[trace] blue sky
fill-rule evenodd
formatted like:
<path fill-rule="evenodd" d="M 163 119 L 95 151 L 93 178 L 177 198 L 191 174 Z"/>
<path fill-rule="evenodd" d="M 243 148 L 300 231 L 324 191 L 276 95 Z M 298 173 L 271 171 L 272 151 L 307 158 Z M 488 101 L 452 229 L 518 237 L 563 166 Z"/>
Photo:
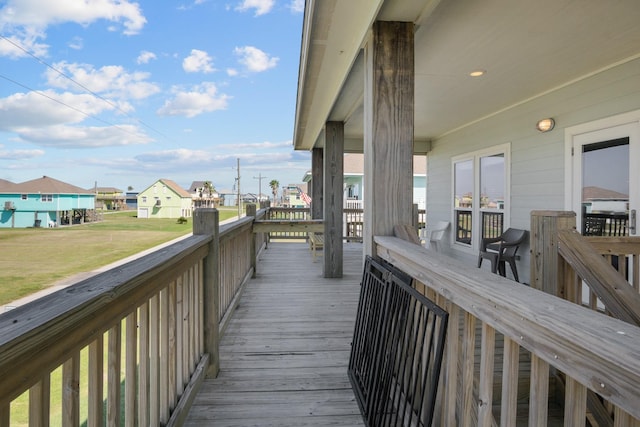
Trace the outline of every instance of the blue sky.
<path fill-rule="evenodd" d="M 86 189 L 96 185 L 141 191 L 160 178 L 170 179 L 187 188 L 192 181 L 211 180 L 218 190 L 233 189 L 240 158 L 241 191 L 257 193 L 261 175 L 263 193 L 269 193 L 268 182 L 275 178 L 282 185 L 301 182 L 304 172 L 310 169 L 310 153 L 293 151 L 292 141 L 304 0 L 0 0 L 0 178 L 19 183 L 46 175 Z"/>

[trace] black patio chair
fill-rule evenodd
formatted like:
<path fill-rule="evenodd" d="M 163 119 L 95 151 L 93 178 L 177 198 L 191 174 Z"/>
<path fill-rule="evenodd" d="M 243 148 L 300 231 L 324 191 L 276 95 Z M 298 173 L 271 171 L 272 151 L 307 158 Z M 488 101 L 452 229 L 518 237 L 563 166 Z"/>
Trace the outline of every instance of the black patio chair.
<path fill-rule="evenodd" d="M 488 259 L 491 263 L 491 270 L 494 274 L 498 271 L 501 276 L 506 277 L 505 265 L 508 261 L 515 280 L 519 283 L 519 279 L 515 262 L 518 248 L 526 239 L 528 235 L 528 231 L 514 228 L 508 228 L 501 236 L 494 238 L 482 238 L 481 243 L 480 252 L 478 258 L 478 268 L 481 267 L 483 259 Z"/>

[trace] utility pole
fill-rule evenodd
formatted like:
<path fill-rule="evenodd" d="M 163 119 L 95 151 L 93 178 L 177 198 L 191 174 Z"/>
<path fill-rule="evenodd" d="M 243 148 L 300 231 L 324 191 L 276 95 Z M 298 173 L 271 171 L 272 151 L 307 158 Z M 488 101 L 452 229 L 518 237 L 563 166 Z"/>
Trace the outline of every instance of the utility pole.
<path fill-rule="evenodd" d="M 260 180 L 259 181 L 259 186 L 258 203 L 259 208 L 260 206 L 261 198 L 262 194 L 261 185 L 262 179 L 268 178 L 266 177 L 261 175 L 261 173 L 260 172 L 258 177 L 253 176 L 255 177 L 252 178 Z"/>
<path fill-rule="evenodd" d="M 241 196 L 240 185 L 240 160 L 238 157 L 237 162 L 237 193 L 238 213 L 238 218 L 239 220 L 241 216 L 242 206 Z"/>

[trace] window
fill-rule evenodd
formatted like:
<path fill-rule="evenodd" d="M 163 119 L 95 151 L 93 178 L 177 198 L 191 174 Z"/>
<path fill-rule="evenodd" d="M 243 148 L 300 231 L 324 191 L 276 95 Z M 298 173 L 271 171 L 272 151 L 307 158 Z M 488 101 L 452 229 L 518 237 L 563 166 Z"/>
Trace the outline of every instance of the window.
<path fill-rule="evenodd" d="M 52 202 L 53 200 L 53 195 L 51 194 L 42 194 L 41 197 L 41 202 Z"/>
<path fill-rule="evenodd" d="M 146 196 L 142 196 L 141 198 L 141 202 L 144 204 L 145 203 L 147 203 L 147 198 Z"/>
<path fill-rule="evenodd" d="M 509 144 L 487 150 L 453 158 L 453 200 L 455 243 L 473 248 L 477 248 L 482 237 L 497 237 L 505 230 L 508 195 L 508 166 Z"/>
<path fill-rule="evenodd" d="M 28 195 L 26 194 L 21 194 L 21 200 L 26 200 L 28 199 Z"/>

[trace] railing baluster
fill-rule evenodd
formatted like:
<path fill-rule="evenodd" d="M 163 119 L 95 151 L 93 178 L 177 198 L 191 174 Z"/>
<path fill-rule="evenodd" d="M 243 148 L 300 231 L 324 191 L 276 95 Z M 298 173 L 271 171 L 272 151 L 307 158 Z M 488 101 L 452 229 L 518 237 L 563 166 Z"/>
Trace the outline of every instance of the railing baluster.
<path fill-rule="evenodd" d="M 546 427 L 548 424 L 548 402 L 549 380 L 549 364 L 532 353 L 531 358 L 530 394 L 529 413 L 529 427 Z"/>
<path fill-rule="evenodd" d="M 150 351 L 149 346 L 150 342 L 149 331 L 149 304 L 146 302 L 139 307 L 139 353 L 138 357 L 139 361 L 138 386 L 138 426 L 146 426 L 150 424 L 149 419 L 150 397 L 149 385 L 150 369 Z"/>
<path fill-rule="evenodd" d="M 185 378 L 189 378 L 184 375 L 183 367 L 186 365 L 186 358 L 184 358 L 184 353 L 186 336 L 184 333 L 184 326 L 186 322 L 186 314 L 187 310 L 184 303 L 183 279 L 185 275 L 183 275 L 177 278 L 175 283 L 176 301 L 176 311 L 175 315 L 176 321 L 176 352 L 175 373 L 176 371 L 175 388 L 176 396 L 180 395 L 185 384 Z"/>
<path fill-rule="evenodd" d="M 50 397 L 50 376 L 46 375 L 33 386 L 29 390 L 29 423 L 30 427 L 49 427 Z"/>
<path fill-rule="evenodd" d="M 476 324 L 474 316 L 465 311 L 462 338 L 463 336 L 462 361 L 462 407 L 461 411 L 462 417 L 462 426 L 467 427 L 473 425 L 472 414 L 475 409 L 473 402 L 474 376 L 474 367 Z"/>
<path fill-rule="evenodd" d="M 516 426 L 518 382 L 519 360 L 519 345 L 511 339 L 505 336 L 504 339 L 502 395 L 501 404 L 501 426 Z"/>
<path fill-rule="evenodd" d="M 80 353 L 75 351 L 74 355 L 63 364 L 62 385 L 62 423 L 63 427 L 74 427 L 79 425 L 79 386 L 80 376 Z"/>
<path fill-rule="evenodd" d="M 176 367 L 177 355 L 177 347 L 176 347 L 178 323 L 176 313 L 176 299 L 177 295 L 176 282 L 175 280 L 169 284 L 168 291 L 168 322 L 167 326 L 168 330 L 168 335 L 167 376 L 167 403 L 168 407 L 167 416 L 169 416 L 170 412 L 174 408 L 177 401 L 176 385 L 177 365 Z"/>
<path fill-rule="evenodd" d="M 102 427 L 103 423 L 103 367 L 104 341 L 102 333 L 89 345 L 88 376 L 88 418 L 87 423 L 88 427 Z"/>
<path fill-rule="evenodd" d="M 126 354 L 125 359 L 125 427 L 135 427 L 135 423 L 137 411 L 138 398 L 137 393 L 137 343 L 138 339 L 137 320 L 137 310 L 135 310 L 127 316 L 125 320 L 125 350 Z"/>
<path fill-rule="evenodd" d="M 565 394 L 565 401 L 564 424 L 565 427 L 585 427 L 586 419 L 585 415 L 587 407 L 587 388 L 572 378 L 570 377 L 566 377 Z"/>
<path fill-rule="evenodd" d="M 493 405 L 494 364 L 495 358 L 495 330 L 487 324 L 483 322 L 482 326 L 481 345 L 479 386 L 478 407 L 478 426 L 483 427 L 491 427 L 495 421 L 492 413 Z"/>
<path fill-rule="evenodd" d="M 149 383 L 150 396 L 149 407 L 149 425 L 156 426 L 160 424 L 159 375 L 159 364 L 160 354 L 159 349 L 160 345 L 159 326 L 159 295 L 154 295 L 149 302 L 149 361 L 149 366 L 150 370 Z"/>
<path fill-rule="evenodd" d="M 122 356 L 121 324 L 117 323 L 108 331 L 108 367 L 107 406 L 107 426 L 120 426 L 121 381 L 121 354 Z"/>
<path fill-rule="evenodd" d="M 169 307 L 168 288 L 165 288 L 160 291 L 159 303 L 160 301 L 159 316 L 159 382 L 158 386 L 160 391 L 159 400 L 160 406 L 159 410 L 161 423 L 165 425 L 169 418 L 169 404 L 168 400 L 169 376 Z"/>

